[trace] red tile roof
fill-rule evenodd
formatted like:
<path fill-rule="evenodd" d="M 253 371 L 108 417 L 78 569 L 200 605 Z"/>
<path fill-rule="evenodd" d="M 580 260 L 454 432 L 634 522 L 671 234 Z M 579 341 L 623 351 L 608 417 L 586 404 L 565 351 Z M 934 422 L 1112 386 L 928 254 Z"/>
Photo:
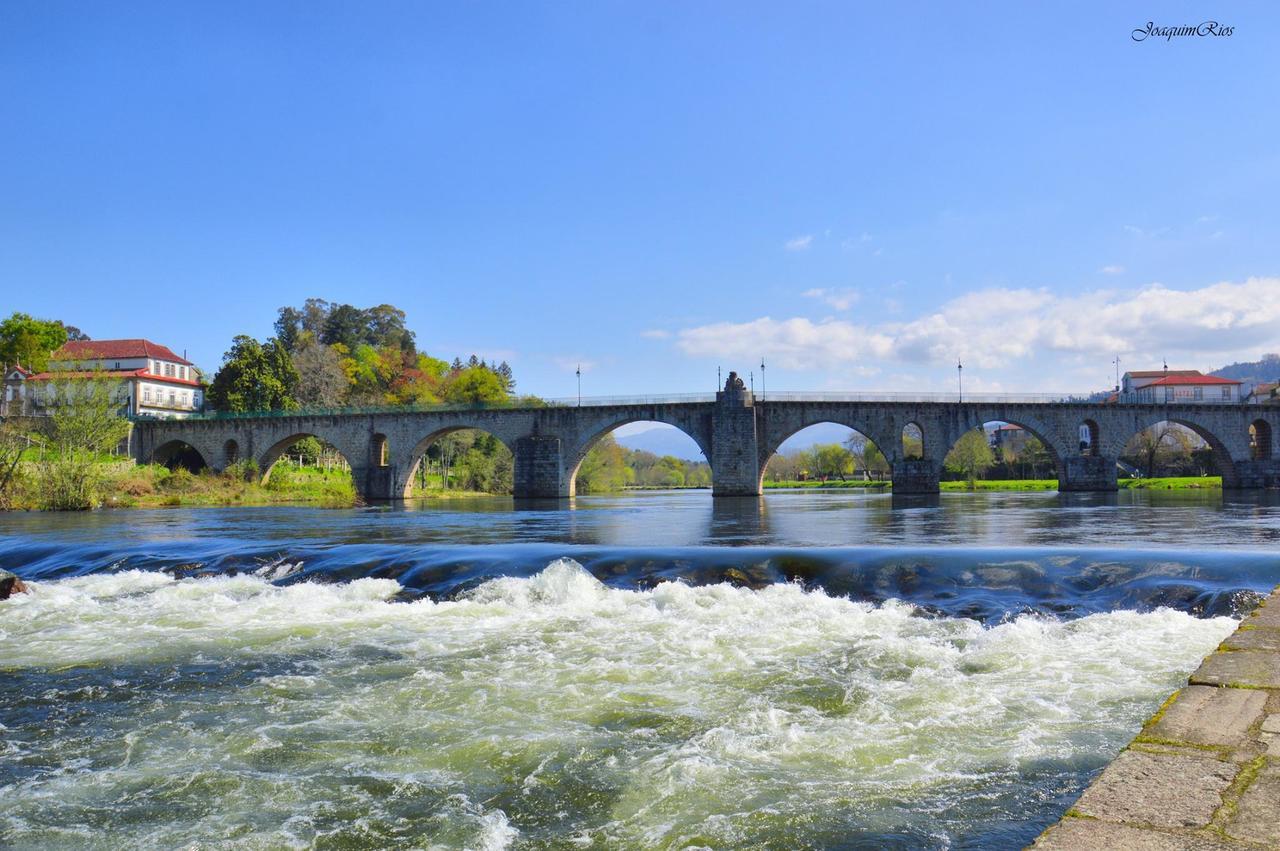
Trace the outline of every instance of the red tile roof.
<path fill-rule="evenodd" d="M 1197 376 L 1203 374 L 1198 370 L 1156 370 L 1129 371 L 1124 374 L 1133 378 L 1159 378 L 1167 375 L 1172 376 Z"/>
<path fill-rule="evenodd" d="M 108 359 L 143 358 L 163 360 L 183 365 L 192 366 L 191 362 L 177 355 L 167 347 L 142 339 L 123 339 L 119 340 L 100 340 L 68 341 L 50 357 L 54 360 L 82 360 L 95 358 Z"/>
<path fill-rule="evenodd" d="M 1243 382 L 1222 378 L 1217 376 L 1203 375 L 1197 372 L 1191 375 L 1181 374 L 1175 374 L 1171 372 L 1169 376 L 1146 386 L 1203 385 L 1239 385 Z"/>

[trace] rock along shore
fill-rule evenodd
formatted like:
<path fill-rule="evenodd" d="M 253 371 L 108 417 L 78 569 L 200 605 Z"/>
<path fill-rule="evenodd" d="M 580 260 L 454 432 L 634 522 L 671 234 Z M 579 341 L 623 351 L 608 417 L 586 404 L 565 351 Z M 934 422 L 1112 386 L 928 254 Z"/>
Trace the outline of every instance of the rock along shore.
<path fill-rule="evenodd" d="M 1106 767 L 1059 822 L 1047 829 L 1030 847 L 1036 849 L 1163 851 L 1280 848 L 1280 591 L 1280 586 L 1203 662 L 1185 687 L 1173 694 L 1118 757 Z"/>

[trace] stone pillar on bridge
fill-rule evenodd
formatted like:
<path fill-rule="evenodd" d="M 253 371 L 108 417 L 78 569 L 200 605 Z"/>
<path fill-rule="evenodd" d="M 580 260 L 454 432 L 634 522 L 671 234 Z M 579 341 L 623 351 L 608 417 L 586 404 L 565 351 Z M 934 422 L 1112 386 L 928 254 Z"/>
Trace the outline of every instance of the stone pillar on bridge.
<path fill-rule="evenodd" d="M 1117 457 L 1101 455 L 1067 455 L 1061 459 L 1062 465 L 1059 475 L 1058 491 L 1063 492 L 1108 492 L 1117 490 Z"/>
<path fill-rule="evenodd" d="M 906 458 L 892 461 L 892 491 L 896 495 L 936 494 L 940 492 L 940 464 L 931 458 Z"/>
<path fill-rule="evenodd" d="M 756 413 L 753 396 L 735 372 L 731 372 L 723 390 L 717 393 L 715 406 L 712 415 L 711 456 L 709 460 L 712 470 L 713 496 L 759 496 L 762 492 Z"/>
<path fill-rule="evenodd" d="M 518 499 L 549 498 L 566 498 L 571 496 L 570 484 L 564 469 L 564 460 L 561 441 L 558 437 L 535 435 L 518 438 L 514 450 L 513 496 Z"/>

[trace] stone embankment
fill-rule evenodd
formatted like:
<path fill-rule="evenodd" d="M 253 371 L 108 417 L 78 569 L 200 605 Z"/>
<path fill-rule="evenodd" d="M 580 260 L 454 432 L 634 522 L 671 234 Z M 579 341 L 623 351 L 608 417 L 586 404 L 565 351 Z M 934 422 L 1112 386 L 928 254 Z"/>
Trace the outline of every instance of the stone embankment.
<path fill-rule="evenodd" d="M 1127 748 L 1093 781 L 1063 818 L 1041 835 L 1031 847 L 1037 849 L 1166 851 L 1280 848 L 1280 590 L 1279 586 L 1199 668 L 1144 726 Z"/>

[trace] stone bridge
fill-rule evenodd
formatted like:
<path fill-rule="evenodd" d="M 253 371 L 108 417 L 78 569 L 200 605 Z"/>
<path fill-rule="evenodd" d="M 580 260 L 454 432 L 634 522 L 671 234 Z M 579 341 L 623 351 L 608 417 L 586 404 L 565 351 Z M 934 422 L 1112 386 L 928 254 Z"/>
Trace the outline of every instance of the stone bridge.
<path fill-rule="evenodd" d="M 514 495 L 519 498 L 572 498 L 576 473 L 591 446 L 614 429 L 631 422 L 652 421 L 672 425 L 693 438 L 710 464 L 715 496 L 759 496 L 766 464 L 786 439 L 809 425 L 833 423 L 853 428 L 880 447 L 891 467 L 894 493 L 937 493 L 945 454 L 964 433 L 993 421 L 1017 424 L 1038 438 L 1050 452 L 1061 491 L 1107 491 L 1116 489 L 1116 460 L 1132 434 L 1165 420 L 1189 427 L 1209 444 L 1225 488 L 1254 488 L 1280 485 L 1280 455 L 1273 437 L 1280 428 L 1280 408 L 1234 404 L 1105 404 L 1080 402 L 807 400 L 791 393 L 784 399 L 759 400 L 739 384 L 700 400 L 539 407 L 247 416 L 137 421 L 132 447 L 138 462 L 163 460 L 185 444 L 199 453 L 205 465 L 219 471 L 237 460 L 255 460 L 264 480 L 284 452 L 299 439 L 312 436 L 332 445 L 348 460 L 359 494 L 368 501 L 397 500 L 408 496 L 417 465 L 431 442 L 460 429 L 483 429 L 505 444 L 514 455 Z M 923 437 L 923 456 L 905 457 L 903 432 L 913 425 Z"/>

